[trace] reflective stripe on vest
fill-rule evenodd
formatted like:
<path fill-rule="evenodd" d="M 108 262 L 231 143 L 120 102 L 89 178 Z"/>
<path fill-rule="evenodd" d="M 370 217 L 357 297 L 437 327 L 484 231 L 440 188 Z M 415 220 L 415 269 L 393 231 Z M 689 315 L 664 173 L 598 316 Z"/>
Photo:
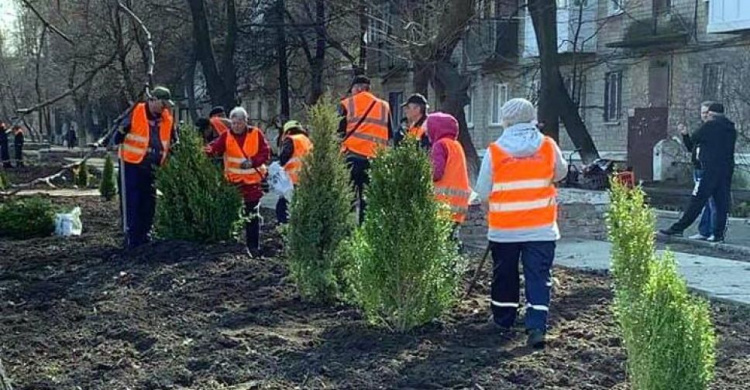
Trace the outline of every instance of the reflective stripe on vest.
<path fill-rule="evenodd" d="M 287 173 L 290 179 L 294 185 L 298 184 L 299 178 L 299 173 L 302 167 L 302 157 L 308 154 L 312 150 L 313 146 L 308 137 L 302 134 L 295 134 L 288 137 L 292 139 L 293 145 L 293 151 L 292 158 L 284 165 L 284 169 Z"/>
<path fill-rule="evenodd" d="M 246 133 L 242 147 L 238 143 L 237 139 L 231 132 L 227 133 L 224 157 L 224 170 L 227 180 L 233 183 L 252 184 L 260 184 L 267 171 L 265 165 L 255 168 L 241 166 L 249 158 L 251 158 L 257 154 L 260 146 L 260 141 L 259 137 L 263 136 L 258 128 L 252 128 Z"/>
<path fill-rule="evenodd" d="M 123 161 L 134 164 L 138 164 L 142 162 L 148 151 L 150 144 L 150 127 L 147 115 L 147 103 L 138 103 L 134 108 L 131 114 L 131 124 L 129 132 L 126 135 L 123 142 L 120 146 L 120 157 Z M 169 151 L 171 142 L 173 119 L 169 111 L 165 108 L 162 112 L 159 124 L 159 136 L 162 147 L 161 164 L 165 161 Z"/>
<path fill-rule="evenodd" d="M 466 160 L 463 148 L 457 140 L 444 138 L 437 141 L 436 148 L 440 144 L 445 145 L 446 150 L 448 151 L 444 174 L 435 184 L 434 190 L 437 200 L 449 206 L 451 213 L 451 217 L 454 222 L 460 223 L 464 223 L 468 210 L 469 200 L 471 195 Z"/>
<path fill-rule="evenodd" d="M 557 215 L 556 190 L 553 184 L 555 157 L 555 147 L 554 142 L 551 138 L 545 137 L 540 148 L 534 155 L 526 157 L 513 157 L 494 142 L 489 148 L 492 160 L 492 175 L 493 185 L 489 200 L 488 225 L 491 230 L 511 230 L 539 228 L 554 225 Z"/>
<path fill-rule="evenodd" d="M 344 142 L 342 146 L 342 151 L 355 153 L 370 158 L 374 157 L 378 149 L 387 147 L 389 134 L 388 122 L 390 115 L 390 111 L 388 103 L 377 98 L 369 92 L 361 92 L 351 97 L 340 101 L 347 111 L 347 134 L 350 134 L 353 129 L 355 131 Z M 375 103 L 366 118 L 362 117 L 373 102 Z M 354 128 L 361 119 L 361 124 L 355 130 Z"/>

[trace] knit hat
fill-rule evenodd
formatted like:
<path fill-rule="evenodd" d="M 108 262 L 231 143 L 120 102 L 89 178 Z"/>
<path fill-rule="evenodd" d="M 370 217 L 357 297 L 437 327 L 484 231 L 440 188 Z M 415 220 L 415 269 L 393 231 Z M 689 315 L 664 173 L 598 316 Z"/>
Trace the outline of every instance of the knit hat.
<path fill-rule="evenodd" d="M 163 86 L 156 86 L 151 92 L 152 97 L 156 99 L 161 100 L 168 102 L 171 106 L 174 106 L 174 102 L 171 99 L 171 93 L 169 89 Z"/>

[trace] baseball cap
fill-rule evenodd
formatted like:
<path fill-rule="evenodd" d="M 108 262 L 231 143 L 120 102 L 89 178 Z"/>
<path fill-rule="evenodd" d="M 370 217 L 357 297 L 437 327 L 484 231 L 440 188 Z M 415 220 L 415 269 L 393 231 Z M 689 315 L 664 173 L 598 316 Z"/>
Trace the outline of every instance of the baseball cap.
<path fill-rule="evenodd" d="M 722 114 L 724 113 L 724 108 L 723 104 L 719 103 L 711 103 L 708 107 L 708 111 L 710 112 Z"/>
<path fill-rule="evenodd" d="M 404 107 L 409 104 L 416 104 L 426 106 L 424 107 L 428 106 L 428 101 L 422 94 L 416 93 L 408 97 L 405 103 L 404 103 L 400 106 Z"/>
<path fill-rule="evenodd" d="M 223 106 L 216 106 L 212 108 L 209 114 L 209 117 L 220 114 L 225 114 L 225 110 Z"/>
<path fill-rule="evenodd" d="M 363 75 L 358 75 L 353 78 L 351 85 L 362 84 L 370 85 L 371 83 L 370 79 L 367 76 Z"/>
<path fill-rule="evenodd" d="M 165 87 L 161 86 L 157 86 L 151 91 L 151 95 L 155 98 L 159 100 L 163 100 L 168 102 L 173 107 L 174 103 L 171 99 L 171 93 L 169 89 Z"/>

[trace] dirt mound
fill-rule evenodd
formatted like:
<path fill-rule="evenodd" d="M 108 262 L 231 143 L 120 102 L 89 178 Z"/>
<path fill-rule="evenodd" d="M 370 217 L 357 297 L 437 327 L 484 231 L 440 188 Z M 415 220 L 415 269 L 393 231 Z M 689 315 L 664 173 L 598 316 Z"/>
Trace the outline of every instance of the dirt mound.
<path fill-rule="evenodd" d="M 612 317 L 610 282 L 608 276 L 557 269 L 549 347 L 545 352 L 532 352 L 525 347 L 523 334 L 504 338 L 487 328 L 487 284 L 482 284 L 445 319 L 428 325 L 411 334 L 399 335 L 369 326 L 351 306 L 319 306 L 301 302 L 289 277 L 281 251 L 280 238 L 271 222 L 263 226 L 263 259 L 248 259 L 240 242 L 205 246 L 181 242 L 158 242 L 129 254 L 121 253 L 116 202 L 105 203 L 96 198 L 59 200 L 67 206 L 83 205 L 85 233 L 74 239 L 49 238 L 21 241 L 0 241 L 0 355 L 18 389 L 173 389 L 334 388 L 363 389 L 375 388 L 594 389 L 625 388 L 625 354 Z M 713 305 L 721 343 L 715 389 L 741 389 L 750 379 L 750 317 L 746 310 L 723 304 Z"/>

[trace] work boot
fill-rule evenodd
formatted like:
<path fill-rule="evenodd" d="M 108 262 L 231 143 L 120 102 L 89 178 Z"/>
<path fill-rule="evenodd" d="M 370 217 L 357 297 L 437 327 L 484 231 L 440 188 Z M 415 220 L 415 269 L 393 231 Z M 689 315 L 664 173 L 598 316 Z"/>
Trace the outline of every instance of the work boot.
<path fill-rule="evenodd" d="M 670 237 L 681 237 L 683 236 L 683 232 L 678 230 L 676 230 L 672 227 L 665 229 L 660 229 L 658 232 L 659 234 Z"/>
<path fill-rule="evenodd" d="M 527 342 L 527 346 L 528 346 L 534 349 L 544 349 L 546 345 L 545 332 L 539 329 L 531 329 L 527 330 L 528 337 Z"/>

